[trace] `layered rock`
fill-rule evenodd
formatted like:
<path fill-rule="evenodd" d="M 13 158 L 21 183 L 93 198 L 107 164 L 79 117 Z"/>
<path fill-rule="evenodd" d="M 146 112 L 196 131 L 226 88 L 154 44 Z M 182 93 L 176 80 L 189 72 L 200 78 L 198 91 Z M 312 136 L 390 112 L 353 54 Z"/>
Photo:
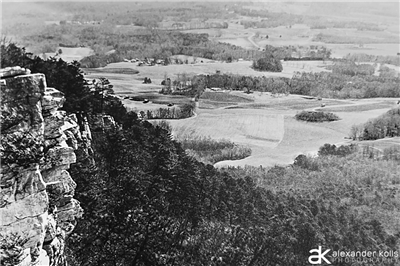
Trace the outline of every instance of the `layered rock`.
<path fill-rule="evenodd" d="M 57 110 L 63 105 L 65 100 L 62 93 L 52 88 L 47 88 L 44 74 L 30 74 L 29 70 L 18 68 L 8 68 L 0 71 L 1 83 L 1 143 L 0 150 L 1 154 L 0 199 L 0 260 L 3 265 L 64 265 L 63 249 L 65 238 L 75 227 L 76 219 L 82 216 L 82 210 L 78 202 L 73 197 L 76 184 L 67 171 L 70 165 L 76 161 L 75 151 L 79 146 L 90 147 L 90 132 L 87 125 L 78 125 L 78 121 L 75 115 L 68 116 L 65 112 Z M 79 128 L 85 128 L 84 136 Z"/>

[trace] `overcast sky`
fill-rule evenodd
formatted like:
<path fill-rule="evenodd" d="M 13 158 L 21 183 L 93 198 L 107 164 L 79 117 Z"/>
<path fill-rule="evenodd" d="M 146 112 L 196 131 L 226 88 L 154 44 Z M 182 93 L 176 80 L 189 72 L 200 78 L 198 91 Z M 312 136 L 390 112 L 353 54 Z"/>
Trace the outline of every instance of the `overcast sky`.
<path fill-rule="evenodd" d="M 5 2 L 332 2 L 330 3 L 337 2 L 373 2 L 378 3 L 387 2 L 398 3 L 400 0 L 384 0 L 386 1 L 378 0 L 350 0 L 352 1 L 344 0 L 292 0 L 288 1 L 274 0 L 245 0 L 239 1 L 233 0 L 217 0 L 219 1 L 213 0 L 75 0 L 71 1 L 63 0 L 0 0 L 0 1 Z"/>

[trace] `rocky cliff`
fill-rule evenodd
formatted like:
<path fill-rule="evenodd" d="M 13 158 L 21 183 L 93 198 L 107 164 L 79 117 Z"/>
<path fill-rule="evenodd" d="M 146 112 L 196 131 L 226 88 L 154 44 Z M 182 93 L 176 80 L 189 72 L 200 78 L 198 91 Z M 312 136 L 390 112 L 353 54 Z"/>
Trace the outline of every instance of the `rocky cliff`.
<path fill-rule="evenodd" d="M 1 141 L 0 150 L 1 154 L 0 191 L 0 255 L 1 265 L 65 265 L 65 259 L 63 254 L 65 238 L 75 227 L 76 219 L 82 216 L 82 210 L 78 201 L 73 198 L 76 184 L 72 179 L 68 171 L 70 164 L 76 163 L 76 157 L 74 151 L 80 147 L 90 148 L 91 135 L 87 124 L 81 120 L 79 126 L 76 115 L 68 115 L 64 112 L 59 110 L 65 100 L 62 93 L 53 88 L 47 88 L 44 74 L 30 74 L 29 70 L 17 67 L 0 70 L 1 84 Z"/>

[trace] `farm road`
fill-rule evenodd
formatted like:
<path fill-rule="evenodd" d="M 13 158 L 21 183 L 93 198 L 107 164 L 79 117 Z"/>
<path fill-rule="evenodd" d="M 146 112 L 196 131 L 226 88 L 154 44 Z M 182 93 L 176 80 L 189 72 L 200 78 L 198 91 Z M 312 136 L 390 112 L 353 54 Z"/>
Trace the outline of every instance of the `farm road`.
<path fill-rule="evenodd" d="M 254 42 L 253 37 L 257 34 L 254 33 L 248 37 L 248 41 L 253 44 L 253 47 L 254 45 L 257 49 L 261 49 L 262 47 L 258 45 L 258 44 Z"/>

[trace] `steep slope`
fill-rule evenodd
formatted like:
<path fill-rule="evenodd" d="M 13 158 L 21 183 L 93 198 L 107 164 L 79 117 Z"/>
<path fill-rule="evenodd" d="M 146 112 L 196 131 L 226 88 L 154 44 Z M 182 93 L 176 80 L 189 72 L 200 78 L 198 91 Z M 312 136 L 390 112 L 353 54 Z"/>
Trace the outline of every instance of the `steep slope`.
<path fill-rule="evenodd" d="M 90 147 L 90 133 L 86 124 L 79 125 L 76 115 L 68 115 L 63 111 L 57 111 L 66 102 L 62 92 L 46 86 L 46 77 L 42 74 L 30 74 L 29 70 L 17 67 L 0 70 L 1 84 L 1 144 L 0 148 L 1 156 L 0 226 L 0 259 L 3 265 L 54 265 L 61 264 L 64 259 L 63 253 L 65 237 L 74 229 L 77 218 L 82 216 L 82 209 L 78 201 L 73 198 L 76 185 L 67 170 L 71 164 L 76 162 L 76 157 L 74 152 L 79 146 Z"/>

